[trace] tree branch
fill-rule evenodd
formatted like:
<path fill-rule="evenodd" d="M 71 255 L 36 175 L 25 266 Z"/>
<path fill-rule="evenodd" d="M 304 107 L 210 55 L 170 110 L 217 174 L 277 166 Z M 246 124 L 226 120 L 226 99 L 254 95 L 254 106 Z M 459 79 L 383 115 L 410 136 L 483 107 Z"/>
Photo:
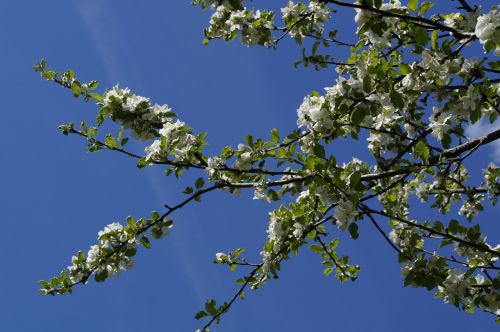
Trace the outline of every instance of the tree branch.
<path fill-rule="evenodd" d="M 334 0 L 320 0 L 321 2 L 333 4 L 340 6 L 366 10 L 372 12 L 376 13 L 384 17 L 392 17 L 401 19 L 405 21 L 424 23 L 432 27 L 436 30 L 442 30 L 451 32 L 454 36 L 460 39 L 466 38 L 471 36 L 469 34 L 465 34 L 456 29 L 447 26 L 435 21 L 422 17 L 415 17 L 410 15 L 402 14 L 391 12 L 384 11 L 377 8 L 368 6 L 363 4 L 355 4 L 342 1 Z"/>
<path fill-rule="evenodd" d="M 364 206 L 366 211 L 393 219 L 413 227 L 428 231 L 430 233 L 434 234 L 439 235 L 470 247 L 484 251 L 489 253 L 497 257 L 500 257 L 500 252 L 491 249 L 485 245 L 476 244 L 465 240 L 451 234 L 440 232 L 433 229 L 429 227 L 406 220 L 397 216 L 391 215 L 383 211 L 374 210 L 365 205 Z"/>

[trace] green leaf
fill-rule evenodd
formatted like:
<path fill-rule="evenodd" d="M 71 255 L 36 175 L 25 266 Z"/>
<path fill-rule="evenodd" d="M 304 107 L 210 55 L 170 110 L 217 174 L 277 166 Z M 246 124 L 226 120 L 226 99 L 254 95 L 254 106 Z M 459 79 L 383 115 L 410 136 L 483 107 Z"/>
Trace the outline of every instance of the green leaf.
<path fill-rule="evenodd" d="M 357 239 L 359 236 L 358 229 L 358 225 L 355 223 L 351 223 L 348 228 L 350 236 L 354 239 Z"/>
<path fill-rule="evenodd" d="M 324 147 L 320 144 L 316 144 L 313 149 L 316 156 L 320 158 L 324 158 L 325 156 L 325 151 Z"/>
<path fill-rule="evenodd" d="M 138 168 L 142 168 L 149 165 L 149 163 L 146 159 L 145 157 L 143 158 L 142 158 L 138 161 L 137 166 Z"/>
<path fill-rule="evenodd" d="M 144 245 L 145 248 L 150 249 L 151 247 L 150 241 L 149 240 L 146 236 L 142 236 L 139 241 L 140 241 L 140 243 Z"/>
<path fill-rule="evenodd" d="M 311 51 L 313 55 L 315 55 L 320 44 L 320 42 L 315 42 L 312 47 Z"/>
<path fill-rule="evenodd" d="M 245 138 L 245 140 L 250 147 L 253 147 L 253 136 L 249 135 L 246 135 Z"/>
<path fill-rule="evenodd" d="M 351 122 L 355 125 L 359 125 L 364 119 L 366 115 L 366 109 L 362 107 L 358 107 L 354 109 L 350 116 Z"/>
<path fill-rule="evenodd" d="M 353 187 L 360 182 L 361 177 L 361 173 L 357 171 L 353 173 L 349 176 L 349 186 Z"/>
<path fill-rule="evenodd" d="M 421 15 L 423 15 L 430 9 L 434 6 L 434 3 L 427 1 L 425 3 L 424 1 L 420 7 L 418 14 Z"/>
<path fill-rule="evenodd" d="M 314 97 L 318 97 L 319 98 L 321 96 L 320 93 L 314 90 L 312 92 L 311 90 L 310 96 Z"/>
<path fill-rule="evenodd" d="M 484 49 L 486 50 L 486 54 L 487 53 L 495 49 L 496 47 L 496 43 L 492 40 L 487 40 L 485 44 L 484 45 Z"/>
<path fill-rule="evenodd" d="M 448 232 L 452 234 L 454 234 L 458 232 L 460 228 L 460 225 L 458 221 L 454 219 L 452 219 L 449 224 L 448 227 Z"/>
<path fill-rule="evenodd" d="M 49 289 L 50 287 L 49 283 L 44 280 L 40 280 L 39 283 L 43 288 Z"/>
<path fill-rule="evenodd" d="M 238 10 L 243 10 L 244 8 L 241 4 L 241 0 L 229 0 L 230 5 L 235 9 Z"/>
<path fill-rule="evenodd" d="M 88 88 L 89 90 L 93 90 L 97 88 L 98 86 L 98 82 L 94 80 L 90 82 L 89 81 Z"/>
<path fill-rule="evenodd" d="M 106 137 L 105 141 L 106 145 L 110 148 L 116 148 L 117 145 L 116 142 L 115 138 L 110 134 L 109 133 Z"/>
<path fill-rule="evenodd" d="M 392 91 L 390 94 L 391 103 L 399 109 L 403 109 L 405 107 L 405 103 L 403 98 L 401 94 L 395 91 Z"/>
<path fill-rule="evenodd" d="M 322 252 L 324 251 L 322 246 L 318 244 L 313 244 L 309 246 L 309 249 L 316 253 L 320 254 L 324 253 Z"/>
<path fill-rule="evenodd" d="M 429 36 L 427 30 L 423 28 L 419 27 L 416 30 L 415 35 L 415 39 L 416 43 L 422 46 L 426 46 L 429 41 Z"/>
<path fill-rule="evenodd" d="M 416 12 L 416 10 L 418 6 L 418 0 L 409 0 L 408 7 L 410 9 L 415 12 Z"/>
<path fill-rule="evenodd" d="M 489 65 L 491 69 L 496 70 L 500 70 L 500 61 L 491 61 L 493 62 L 488 62 L 488 66 Z"/>
<path fill-rule="evenodd" d="M 439 30 L 434 30 L 431 35 L 431 46 L 433 50 L 437 50 L 438 46 L 438 42 L 437 44 L 439 34 Z"/>
<path fill-rule="evenodd" d="M 407 64 L 401 63 L 398 67 L 399 70 L 401 74 L 406 75 L 410 74 L 411 72 L 411 67 Z"/>
<path fill-rule="evenodd" d="M 134 247 L 130 247 L 132 248 L 127 248 L 124 252 L 125 256 L 130 257 L 132 257 L 136 255 L 137 251 L 138 250 Z"/>
<path fill-rule="evenodd" d="M 213 299 L 206 302 L 205 307 L 206 312 L 212 316 L 213 316 L 217 315 L 217 311 L 215 299 L 214 301 Z"/>
<path fill-rule="evenodd" d="M 195 319 L 198 320 L 204 317 L 208 316 L 208 313 L 204 311 L 199 311 L 197 314 L 196 312 Z"/>
<path fill-rule="evenodd" d="M 98 282 L 102 282 L 106 280 L 108 276 L 107 270 L 98 270 L 98 271 L 95 275 L 95 280 Z"/>
<path fill-rule="evenodd" d="M 280 140 L 280 136 L 278 130 L 275 128 L 271 130 L 271 139 L 274 143 L 278 143 Z"/>
<path fill-rule="evenodd" d="M 79 85 L 78 86 L 77 82 L 73 82 L 71 86 L 71 89 L 73 93 L 74 97 L 79 97 L 81 93 L 81 89 Z"/>
<path fill-rule="evenodd" d="M 340 242 L 338 238 L 336 238 L 332 240 L 329 245 L 330 250 L 333 250 L 331 251 L 335 250 L 336 246 L 337 247 L 339 243 Z"/>
<path fill-rule="evenodd" d="M 327 268 L 323 271 L 323 275 L 326 276 L 330 275 L 333 270 L 332 268 Z"/>
<path fill-rule="evenodd" d="M 279 195 L 276 193 L 277 192 L 271 189 L 269 189 L 267 193 L 267 197 L 272 201 L 278 201 L 280 200 Z"/>
<path fill-rule="evenodd" d="M 363 90 L 367 93 L 371 92 L 372 90 L 372 86 L 371 77 L 368 75 L 366 75 L 363 79 Z"/>
<path fill-rule="evenodd" d="M 195 182 L 195 186 L 198 190 L 199 189 L 203 187 L 205 183 L 203 178 L 199 177 L 201 178 L 198 178 Z"/>
<path fill-rule="evenodd" d="M 422 141 L 421 141 L 415 146 L 415 150 L 416 154 L 422 161 L 427 162 L 427 161 L 429 157 L 429 149 L 427 145 Z"/>

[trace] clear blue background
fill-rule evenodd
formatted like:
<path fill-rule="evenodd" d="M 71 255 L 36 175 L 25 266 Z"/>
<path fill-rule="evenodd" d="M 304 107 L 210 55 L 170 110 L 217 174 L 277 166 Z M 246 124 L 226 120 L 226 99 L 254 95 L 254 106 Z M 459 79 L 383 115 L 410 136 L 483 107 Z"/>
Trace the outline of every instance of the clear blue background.
<path fill-rule="evenodd" d="M 192 318 L 207 298 L 228 299 L 237 287 L 234 281 L 242 272 L 231 273 L 223 267 L 211 264 L 216 252 L 245 247 L 255 260 L 266 236 L 268 204 L 251 200 L 251 193 L 243 193 L 240 198 L 217 192 L 173 215 L 175 226 L 170 237 L 153 243 L 153 250 L 139 252 L 134 269 L 103 284 L 91 282 L 86 287 L 76 287 L 72 296 L 48 297 L 39 294 L 37 280 L 50 277 L 69 264 L 71 255 L 79 249 L 87 250 L 95 241 L 97 231 L 113 221 L 123 221 L 128 214 L 139 217 L 181 200 L 184 184 L 166 177 L 153 168 L 137 170 L 134 160 L 107 151 L 88 155 L 85 142 L 76 137 L 63 137 L 57 129 L 58 124 L 93 119 L 96 108 L 72 97 L 68 91 L 40 79 L 30 68 L 43 56 L 57 70 L 72 68 L 83 81 L 98 79 L 101 89 L 118 83 L 159 103 L 167 103 L 197 132 L 208 131 L 209 153 L 216 154 L 224 145 L 241 143 L 245 133 L 266 137 L 274 126 L 284 132 L 295 127 L 296 110 L 304 95 L 334 83 L 337 74 L 332 69 L 318 73 L 310 69 L 293 69 L 293 61 L 300 57 L 300 51 L 291 40 L 283 41 L 278 51 L 245 47 L 237 43 L 212 42 L 208 47 L 202 45 L 202 30 L 207 24 L 210 14 L 190 6 L 189 1 L 21 0 L 12 1 L 2 0 L 0 4 L 1 75 L 0 84 L 2 127 L 0 131 L 1 175 L 0 197 L 2 240 L 0 246 L 0 331 L 193 331 L 204 324 Z M 282 277 L 236 303 L 216 331 L 490 331 L 498 329 L 492 316 L 479 313 L 471 316 L 432 298 L 432 294 L 422 289 L 403 289 L 395 254 L 370 225 L 362 223 L 359 241 L 342 241 L 339 251 L 350 254 L 352 261 L 363 266 L 358 282 L 341 284 L 331 277 L 323 278 L 320 258 L 307 251 L 283 264 Z M 498 212 L 498 207 L 480 215 L 493 243 L 499 241 Z M 364 142 L 347 148 L 344 144 L 336 148 L 341 160 L 366 155 Z M 342 10 L 335 18 L 335 24 L 354 30 L 353 10 Z M 475 168 L 484 168 L 492 153 L 486 148 L 479 151 Z M 128 147 L 141 152 L 141 146 L 132 144 Z M 481 1 L 486 8 L 495 2 Z M 334 49 L 335 54 L 343 55 L 346 51 Z"/>

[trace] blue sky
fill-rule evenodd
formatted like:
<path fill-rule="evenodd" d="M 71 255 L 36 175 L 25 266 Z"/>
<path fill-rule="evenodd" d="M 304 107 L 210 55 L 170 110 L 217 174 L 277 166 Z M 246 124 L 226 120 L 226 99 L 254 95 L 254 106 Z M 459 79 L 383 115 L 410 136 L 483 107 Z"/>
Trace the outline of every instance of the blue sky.
<path fill-rule="evenodd" d="M 292 68 L 301 51 L 290 41 L 283 42 L 278 51 L 245 47 L 237 43 L 212 42 L 208 47 L 202 45 L 202 31 L 208 21 L 208 13 L 190 6 L 189 1 L 163 1 L 55 0 L 51 1 L 18 0 L 0 2 L 0 31 L 2 73 L 0 81 L 4 119 L 0 137 L 2 155 L 0 196 L 3 213 L 1 250 L 0 331 L 193 331 L 202 324 L 192 318 L 207 298 L 228 299 L 236 288 L 234 281 L 240 276 L 212 263 L 216 252 L 246 247 L 250 257 L 256 257 L 266 236 L 268 204 L 252 200 L 249 192 L 237 197 L 217 192 L 173 215 L 175 226 L 168 238 L 154 242 L 151 251 L 139 250 L 134 269 L 103 284 L 92 283 L 75 289 L 72 296 L 46 297 L 38 293 L 38 280 L 50 277 L 69 264 L 71 255 L 79 249 L 86 251 L 94 242 L 98 231 L 113 221 L 123 222 L 127 215 L 139 217 L 182 199 L 181 191 L 188 183 L 165 177 L 159 169 L 149 168 L 137 170 L 134 160 L 110 152 L 86 153 L 86 143 L 76 137 L 65 137 L 56 129 L 59 124 L 94 119 L 96 108 L 72 97 L 68 92 L 39 78 L 30 68 L 43 56 L 55 70 L 72 68 L 83 81 L 98 79 L 101 89 L 118 83 L 159 103 L 168 103 L 195 132 L 208 132 L 209 153 L 218 153 L 223 146 L 241 143 L 246 133 L 266 137 L 272 127 L 284 132 L 295 127 L 296 110 L 304 95 L 332 84 L 336 76 L 334 70 L 318 71 Z M 362 266 L 361 277 L 354 283 L 341 284 L 332 278 L 323 278 L 320 258 L 306 250 L 283 265 L 281 277 L 236 304 L 215 331 L 421 331 L 490 331 L 497 328 L 491 316 L 483 314 L 467 315 L 435 299 L 423 289 L 402 288 L 397 261 L 391 248 L 367 225 L 361 224 L 359 241 L 353 242 L 342 236 L 340 251 L 351 255 L 351 259 Z M 499 243 L 498 208 L 485 211 L 481 218 L 492 242 Z M 340 146 L 337 152 L 342 160 L 365 155 L 363 142 L 352 147 Z M 469 166 L 484 167 L 492 157 L 492 150 L 484 148 Z M 337 24 L 353 28 L 353 10 L 336 16 Z M 142 147 L 131 144 L 130 148 L 140 151 Z"/>

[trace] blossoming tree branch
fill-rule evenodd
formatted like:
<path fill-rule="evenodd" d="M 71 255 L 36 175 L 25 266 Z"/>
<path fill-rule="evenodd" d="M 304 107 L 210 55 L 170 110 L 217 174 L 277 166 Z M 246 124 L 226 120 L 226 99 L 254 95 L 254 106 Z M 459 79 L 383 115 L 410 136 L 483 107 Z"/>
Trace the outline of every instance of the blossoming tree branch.
<path fill-rule="evenodd" d="M 132 267 L 133 257 L 140 246 L 150 249 L 151 238 L 158 239 L 169 234 L 176 211 L 214 191 L 227 191 L 232 194 L 253 189 L 255 199 L 283 202 L 278 208 L 269 212 L 268 236 L 263 242 L 260 261 L 250 263 L 243 255 L 243 249 L 217 254 L 215 263 L 245 270 L 245 275 L 237 280 L 238 287 L 225 303 L 209 300 L 195 318 L 205 320 L 199 331 L 208 331 L 247 289 L 255 290 L 280 273 L 281 263 L 307 247 L 322 257 L 325 277 L 331 275 L 342 282 L 356 279 L 360 269 L 342 250 L 336 233 L 348 231 L 352 239 L 358 238 L 358 223 L 371 223 L 376 234 L 392 248 L 400 264 L 404 284 L 427 289 L 449 304 L 470 312 L 478 310 L 500 317 L 499 245 L 488 243 L 478 221 L 486 204 L 496 204 L 500 191 L 500 167 L 487 162 L 470 171 L 463 162 L 485 146 L 500 139 L 500 130 L 495 130 L 475 139 L 466 138 L 465 127 L 484 119 L 495 124 L 500 114 L 500 62 L 494 58 L 500 55 L 500 7 L 484 8 L 468 0 L 448 1 L 456 11 L 431 15 L 433 5 L 431 1 L 368 0 L 350 1 L 325 0 L 284 3 L 280 12 L 246 7 L 248 0 L 194 0 L 193 4 L 213 12 L 205 34 L 205 44 L 215 39 L 240 40 L 245 45 L 278 49 L 281 41 L 289 36 L 303 48 L 302 58 L 295 64 L 320 68 L 334 66 L 339 78 L 322 92 L 311 92 L 297 109 L 297 129 L 283 135 L 273 128 L 269 139 L 248 137 L 236 147 L 227 146 L 217 155 L 205 155 L 206 135 L 193 130 L 166 105 L 157 104 L 117 85 L 97 94 L 97 81 L 82 83 L 71 70 L 60 72 L 52 71 L 42 59 L 34 68 L 44 78 L 68 89 L 73 95 L 97 103 L 97 119 L 92 125 L 83 120 L 78 127 L 71 123 L 59 126 L 64 135 L 79 135 L 88 142 L 88 151 L 111 150 L 137 159 L 138 167 L 160 167 L 180 179 L 185 171 L 199 172 L 199 178 L 185 189 L 186 197 L 173 205 L 165 205 L 165 210 L 139 219 L 129 217 L 124 221 L 111 223 L 98 233 L 97 241 L 87 252 L 79 251 L 72 257 L 70 266 L 58 275 L 40 283 L 44 294 L 65 294 L 93 279 L 101 282 Z M 357 139 L 367 137 L 367 148 L 372 157 L 365 161 L 355 158 L 341 165 L 328 150 L 340 138 Z M 334 15 L 352 11 L 358 39 L 349 42 L 336 34 Z M 421 204 L 430 216 L 440 213 L 440 221 L 416 220 L 411 204 Z M 144 152 L 127 150 L 126 143 L 130 138 L 148 143 Z M 117 124 L 118 135 L 100 133 L 100 127 L 106 120 Z M 350 56 L 342 61 L 334 57 L 334 48 L 343 47 L 350 51 Z M 466 57 L 463 50 L 476 48 L 485 58 Z M 471 172 L 476 172 L 482 181 L 472 181 Z M 449 211 L 454 206 L 459 207 L 458 215 Z"/>

